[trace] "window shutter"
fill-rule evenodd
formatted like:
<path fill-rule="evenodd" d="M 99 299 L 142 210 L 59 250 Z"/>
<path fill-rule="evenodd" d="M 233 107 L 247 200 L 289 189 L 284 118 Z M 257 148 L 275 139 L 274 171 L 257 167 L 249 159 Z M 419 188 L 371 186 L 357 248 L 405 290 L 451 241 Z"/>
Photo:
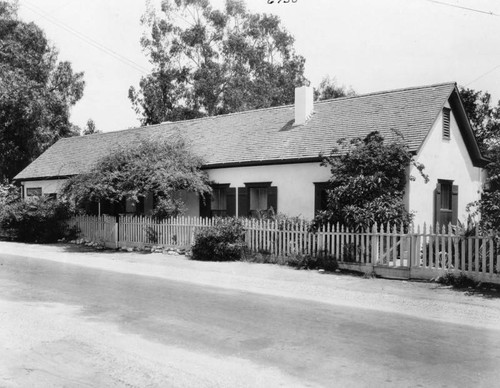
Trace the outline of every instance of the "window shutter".
<path fill-rule="evenodd" d="M 244 217 L 248 216 L 249 210 L 249 204 L 247 192 L 247 188 L 245 187 L 239 187 L 238 190 L 238 216 L 240 217 Z"/>
<path fill-rule="evenodd" d="M 199 198 L 200 198 L 200 217 L 208 218 L 211 217 L 211 195 L 207 193 L 208 194 L 201 194 Z"/>
<path fill-rule="evenodd" d="M 440 222 L 440 218 L 441 212 L 440 213 L 441 201 L 441 183 L 437 183 L 435 191 L 434 211 L 435 215 L 434 216 L 434 224 Z"/>
<path fill-rule="evenodd" d="M 230 188 L 230 187 L 226 189 L 226 208 L 227 216 L 236 216 L 236 188 Z"/>
<path fill-rule="evenodd" d="M 314 200 L 314 209 L 315 215 L 320 211 L 328 209 L 327 208 L 328 196 L 327 192 L 328 188 L 328 182 L 317 182 L 319 183 L 314 183 L 315 187 Z"/>
<path fill-rule="evenodd" d="M 322 189 L 320 184 L 315 183 L 315 187 L 314 206 L 314 214 L 316 215 L 321 209 L 321 193 Z"/>
<path fill-rule="evenodd" d="M 138 202 L 136 206 L 136 213 L 142 215 L 146 214 L 145 213 L 145 197 L 142 196 L 138 198 Z"/>
<path fill-rule="evenodd" d="M 453 185 L 452 188 L 452 200 L 451 198 L 452 204 L 452 225 L 456 225 L 458 221 L 458 185 Z"/>
<path fill-rule="evenodd" d="M 268 209 L 272 207 L 274 211 L 275 214 L 279 213 L 278 212 L 278 208 L 277 204 L 278 200 L 277 193 L 277 188 L 276 186 L 272 186 L 268 188 Z"/>

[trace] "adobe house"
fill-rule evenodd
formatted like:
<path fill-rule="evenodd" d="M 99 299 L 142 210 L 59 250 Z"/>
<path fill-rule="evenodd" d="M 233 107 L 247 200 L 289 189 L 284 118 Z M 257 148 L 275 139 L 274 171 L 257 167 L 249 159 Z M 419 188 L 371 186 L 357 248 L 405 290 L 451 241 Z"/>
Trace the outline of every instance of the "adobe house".
<path fill-rule="evenodd" d="M 307 86 L 295 90 L 295 104 L 291 105 L 149 126 L 113 132 L 61 139 L 15 177 L 23 186 L 24 195 L 57 195 L 62 183 L 69 177 L 89 170 L 94 163 L 120 145 L 133 144 L 143 138 L 152 137 L 160 140 L 178 132 L 185 137 L 193 152 L 204 159 L 204 167 L 214 184 L 211 200 L 204 203 L 193 193 L 181 193 L 191 216 L 235 215 L 246 216 L 272 208 L 278 212 L 310 219 L 324 204 L 322 193 L 330 174 L 329 168 L 321 167 L 319 154 L 329 154 L 340 138 L 362 138 L 372 131 L 378 131 L 387 141 L 394 137 L 394 128 L 401 133 L 419 163 L 423 163 L 430 180 L 427 185 L 412 166 L 408 173 L 416 177 L 416 181 L 408 181 L 405 199 L 407 208 L 415 213 L 415 224 L 454 222 L 465 217 L 466 204 L 479 198 L 484 180 L 484 167 L 487 161 L 481 154 L 471 128 L 455 82 L 394 90 L 323 101 L 313 103 L 313 90 Z M 152 210 L 153 198 L 146 198 L 139 204 L 128 203 L 122 208 L 123 212 L 148 214 Z"/>

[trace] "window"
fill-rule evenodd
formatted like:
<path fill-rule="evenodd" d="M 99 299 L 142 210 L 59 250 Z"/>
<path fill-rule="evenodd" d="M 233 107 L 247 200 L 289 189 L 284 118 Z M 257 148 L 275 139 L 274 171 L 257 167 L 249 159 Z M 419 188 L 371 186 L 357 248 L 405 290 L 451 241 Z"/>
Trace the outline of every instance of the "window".
<path fill-rule="evenodd" d="M 211 217 L 220 216 L 218 217 L 232 216 L 236 216 L 236 188 L 231 188 L 229 184 L 214 184 L 212 187 L 212 191 L 211 195 L 200 196 L 200 217 Z"/>
<path fill-rule="evenodd" d="M 447 180 L 438 180 L 438 182 L 435 191 L 435 201 L 434 205 L 435 209 L 435 219 L 434 221 L 440 225 L 457 224 L 458 208 L 458 185 L 453 185 L 453 181 Z"/>
<path fill-rule="evenodd" d="M 314 211 L 316 215 L 319 211 L 327 210 L 328 198 L 328 191 L 327 193 L 328 186 L 328 182 L 317 182 L 319 183 L 314 183 L 315 187 L 315 196 Z"/>
<path fill-rule="evenodd" d="M 249 188 L 250 200 L 250 211 L 253 212 L 266 211 L 268 208 L 268 188 L 255 188 Z"/>
<path fill-rule="evenodd" d="M 38 197 L 42 196 L 42 188 L 40 187 L 36 187 L 34 188 L 27 188 L 26 191 L 26 195 L 29 197 L 34 196 L 38 196 Z"/>
<path fill-rule="evenodd" d="M 225 187 L 214 187 L 211 197 L 211 216 L 220 216 L 222 217 L 227 215 L 227 194 L 226 196 L 227 188 Z"/>
<path fill-rule="evenodd" d="M 128 213 L 136 213 L 137 211 L 137 205 L 135 201 L 129 198 L 128 197 L 125 201 L 125 212 Z"/>
<path fill-rule="evenodd" d="M 275 214 L 278 210 L 277 197 L 277 186 L 271 186 L 271 182 L 258 182 L 256 183 L 245 183 L 245 187 L 238 188 L 238 216 L 244 216 L 259 217 L 272 210 Z"/>
<path fill-rule="evenodd" d="M 450 109 L 448 108 L 443 108 L 443 139 L 449 140 L 450 138 Z"/>

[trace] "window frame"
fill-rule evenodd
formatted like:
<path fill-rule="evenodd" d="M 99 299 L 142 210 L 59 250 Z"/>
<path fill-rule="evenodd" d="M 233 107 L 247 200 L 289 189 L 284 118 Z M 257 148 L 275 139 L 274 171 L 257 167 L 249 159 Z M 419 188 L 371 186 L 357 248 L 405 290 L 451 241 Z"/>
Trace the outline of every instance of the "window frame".
<path fill-rule="evenodd" d="M 40 197 L 44 194 L 43 193 L 42 187 L 29 187 L 27 188 L 26 189 L 26 197 Z M 38 194 L 30 194 L 30 191 L 35 191 L 33 190 L 38 190 L 36 191 L 40 193 Z"/>
<path fill-rule="evenodd" d="M 277 186 L 272 186 L 272 181 L 266 181 L 264 182 L 244 182 L 245 186 L 238 188 L 238 215 L 246 217 L 247 216 L 257 218 L 267 215 L 272 208 L 275 215 L 278 211 L 278 190 Z M 266 189 L 267 195 L 267 210 L 259 209 L 260 210 L 250 209 L 251 197 L 252 189 Z"/>

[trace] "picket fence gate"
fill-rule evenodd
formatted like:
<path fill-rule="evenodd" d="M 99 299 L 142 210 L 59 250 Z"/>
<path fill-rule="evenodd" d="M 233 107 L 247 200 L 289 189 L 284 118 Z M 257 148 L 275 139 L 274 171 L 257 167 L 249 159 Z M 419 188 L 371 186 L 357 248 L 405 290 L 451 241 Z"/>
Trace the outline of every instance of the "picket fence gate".
<path fill-rule="evenodd" d="M 307 222 L 275 221 L 268 220 L 242 219 L 245 232 L 245 242 L 249 250 L 253 252 L 278 256 L 304 255 L 330 257 L 334 258 L 338 261 L 340 268 L 366 272 L 373 272 L 381 277 L 431 279 L 449 272 L 462 273 L 478 281 L 500 284 L 500 273 L 497 241 L 494 236 L 476 234 L 469 236 L 454 233 L 452 225 L 411 228 L 405 231 L 402 227 L 377 225 L 365 230 L 351 230 L 340 225 L 325 225 L 313 232 Z M 82 238 L 100 243 L 110 248 L 154 246 L 188 248 L 193 244 L 197 230 L 213 226 L 217 222 L 224 222 L 224 219 L 193 217 L 179 217 L 166 220 L 157 220 L 151 217 L 133 216 L 112 217 L 108 216 L 78 216 L 72 222 L 80 231 Z"/>

